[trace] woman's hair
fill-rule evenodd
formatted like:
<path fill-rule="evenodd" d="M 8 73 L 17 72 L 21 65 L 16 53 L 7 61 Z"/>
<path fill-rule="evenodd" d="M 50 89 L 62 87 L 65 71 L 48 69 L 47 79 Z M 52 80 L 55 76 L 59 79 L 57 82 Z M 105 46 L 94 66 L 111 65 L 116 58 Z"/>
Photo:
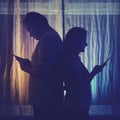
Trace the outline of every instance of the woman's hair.
<path fill-rule="evenodd" d="M 47 21 L 46 17 L 39 13 L 35 12 L 30 12 L 28 13 L 27 13 L 23 21 L 23 25 L 32 27 L 33 25 L 33 27 L 37 26 L 41 26 L 42 25 L 43 26 L 48 25 L 48 19 Z"/>
<path fill-rule="evenodd" d="M 85 39 L 87 31 L 83 28 L 81 27 L 74 27 L 70 29 L 66 35 L 65 39 L 63 40 L 64 46 L 68 49 L 72 49 L 70 50 L 75 49 L 76 45 L 81 43 L 83 39 L 84 40 Z"/>

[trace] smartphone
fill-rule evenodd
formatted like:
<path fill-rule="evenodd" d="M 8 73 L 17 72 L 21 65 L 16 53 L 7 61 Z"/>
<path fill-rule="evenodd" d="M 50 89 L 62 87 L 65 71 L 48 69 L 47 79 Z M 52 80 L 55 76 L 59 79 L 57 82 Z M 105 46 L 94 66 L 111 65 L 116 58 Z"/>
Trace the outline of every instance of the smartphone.
<path fill-rule="evenodd" d="M 19 61 L 22 60 L 24 59 L 15 55 L 13 55 L 16 59 L 17 60 Z"/>

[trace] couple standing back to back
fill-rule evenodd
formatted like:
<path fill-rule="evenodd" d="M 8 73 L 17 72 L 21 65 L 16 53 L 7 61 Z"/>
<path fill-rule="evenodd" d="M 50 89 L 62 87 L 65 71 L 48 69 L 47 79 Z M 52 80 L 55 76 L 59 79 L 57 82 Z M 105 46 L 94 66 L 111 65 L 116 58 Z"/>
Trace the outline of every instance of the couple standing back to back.
<path fill-rule="evenodd" d="M 23 24 L 27 30 L 30 34 L 30 36 L 35 38 L 38 42 L 32 56 L 31 60 L 16 57 L 16 59 L 19 63 L 22 70 L 30 75 L 30 90 L 29 94 L 30 98 L 30 102 L 33 106 L 34 114 L 36 120 L 59 119 L 63 119 L 63 116 L 66 120 L 69 119 L 73 119 L 83 118 L 83 120 L 89 119 L 88 111 L 89 111 L 91 96 L 90 83 L 92 79 L 97 73 L 101 72 L 104 67 L 107 64 L 105 63 L 101 65 L 96 65 L 90 74 L 84 65 L 80 60 L 79 55 L 80 52 L 84 52 L 85 47 L 87 46 L 86 39 L 87 31 L 83 28 L 79 27 L 75 27 L 69 30 L 63 42 L 58 34 L 49 24 L 47 20 L 43 15 L 36 12 L 28 12 L 23 20 Z M 63 80 L 65 84 L 66 94 L 65 98 L 64 100 L 63 84 Z M 63 103 L 65 110 L 65 115 L 63 115 Z"/>

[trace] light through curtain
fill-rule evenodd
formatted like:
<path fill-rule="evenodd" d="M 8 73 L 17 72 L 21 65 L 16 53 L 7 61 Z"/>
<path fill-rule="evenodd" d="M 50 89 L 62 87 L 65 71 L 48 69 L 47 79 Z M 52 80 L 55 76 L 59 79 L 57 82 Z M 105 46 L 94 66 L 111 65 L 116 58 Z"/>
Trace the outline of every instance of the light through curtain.
<path fill-rule="evenodd" d="M 120 22 L 119 24 L 120 18 L 120 3 L 114 0 L 91 0 L 66 0 L 65 2 L 64 0 L 65 10 L 65 19 L 64 17 L 65 23 L 65 32 L 66 32 L 71 28 L 76 26 L 80 26 L 85 28 L 88 31 L 87 36 L 88 47 L 86 48 L 84 53 L 80 55 L 82 60 L 85 64 L 86 67 L 91 71 L 96 64 L 101 64 L 107 59 L 110 57 L 110 60 L 106 66 L 101 73 L 100 73 L 93 79 L 91 83 L 92 93 L 92 104 L 101 105 L 120 105 L 120 80 L 119 82 L 120 74 L 119 62 L 120 60 L 120 44 L 119 40 L 120 36 Z"/>
<path fill-rule="evenodd" d="M 30 38 L 29 34 L 23 26 L 22 23 L 24 17 L 27 12 L 35 11 L 45 15 L 47 18 L 50 24 L 53 28 L 57 30 L 57 31 L 62 37 L 62 27 L 61 18 L 62 20 L 61 13 L 61 1 L 51 0 L 47 1 L 41 0 L 37 1 L 33 0 L 28 1 L 26 0 L 22 1 L 18 0 L 14 2 L 14 17 L 13 24 L 14 22 L 13 31 L 13 53 L 18 56 L 31 59 L 31 56 L 34 49 L 36 45 L 37 41 L 36 41 L 32 38 Z M 18 62 L 13 59 L 13 63 L 11 73 L 11 95 L 12 101 L 13 103 L 22 104 L 28 103 L 29 99 L 29 75 L 21 70 L 19 65 Z"/>

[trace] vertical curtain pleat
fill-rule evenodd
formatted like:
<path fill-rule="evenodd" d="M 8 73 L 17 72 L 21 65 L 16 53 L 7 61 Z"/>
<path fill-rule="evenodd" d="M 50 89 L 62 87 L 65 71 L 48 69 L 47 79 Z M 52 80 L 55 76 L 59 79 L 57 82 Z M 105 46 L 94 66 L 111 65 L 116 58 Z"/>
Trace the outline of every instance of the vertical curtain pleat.
<path fill-rule="evenodd" d="M 12 5 L 10 1 L 7 3 L 6 3 L 4 7 L 8 8 L 6 10 L 7 14 L 1 13 L 0 16 L 0 27 L 1 25 L 0 30 L 0 104 L 6 104 L 10 103 L 11 98 L 10 89 L 10 83 L 11 81 L 10 76 L 10 72 L 12 64 L 12 51 L 13 53 L 12 47 L 13 43 L 12 39 L 13 35 L 12 37 L 13 25 L 13 15 L 10 13 L 13 12 L 13 7 L 14 9 L 13 3 Z M 3 7 L 1 3 L 0 6 L 1 4 L 0 9 L 1 12 Z"/>
<path fill-rule="evenodd" d="M 118 21 L 118 18 L 120 18 L 119 9 L 119 5 L 120 3 L 115 3 L 115 1 L 114 0 L 108 1 L 84 1 L 82 0 L 78 1 L 72 0 L 68 0 L 64 2 L 65 6 L 65 26 L 66 32 L 65 30 L 66 34 L 68 30 L 73 27 L 78 26 L 84 27 L 88 32 L 87 34 L 88 36 L 87 38 L 88 46 L 85 50 L 85 52 L 80 55 L 83 62 L 90 72 L 96 64 L 101 64 L 110 57 L 110 60 L 102 72 L 95 76 L 92 82 L 91 81 L 92 95 L 92 104 L 100 105 L 103 104 L 111 105 L 119 104 L 120 102 L 118 101 L 120 98 L 119 94 L 120 90 L 119 85 L 119 73 L 118 60 L 120 59 L 119 52 L 119 42 L 120 32 L 118 26 L 120 27 L 120 25 Z"/>

